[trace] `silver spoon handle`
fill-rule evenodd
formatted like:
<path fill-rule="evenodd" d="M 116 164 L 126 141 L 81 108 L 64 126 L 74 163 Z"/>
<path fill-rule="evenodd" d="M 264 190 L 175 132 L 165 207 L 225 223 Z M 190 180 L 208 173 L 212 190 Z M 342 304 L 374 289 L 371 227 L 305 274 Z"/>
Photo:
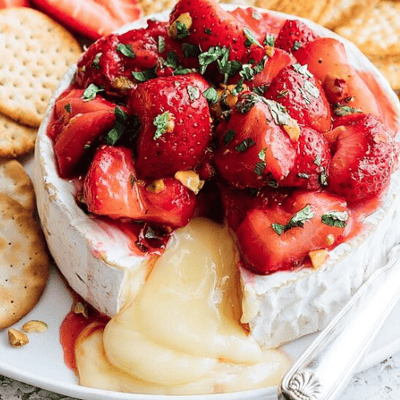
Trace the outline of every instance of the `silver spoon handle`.
<path fill-rule="evenodd" d="M 398 243 L 391 251 L 386 265 L 373 273 L 370 277 L 361 287 L 342 310 L 318 336 L 310 346 L 295 363 L 283 378 L 278 396 L 279 400 L 333 400 L 338 396 L 349 381 L 383 323 L 400 297 L 400 247 Z"/>

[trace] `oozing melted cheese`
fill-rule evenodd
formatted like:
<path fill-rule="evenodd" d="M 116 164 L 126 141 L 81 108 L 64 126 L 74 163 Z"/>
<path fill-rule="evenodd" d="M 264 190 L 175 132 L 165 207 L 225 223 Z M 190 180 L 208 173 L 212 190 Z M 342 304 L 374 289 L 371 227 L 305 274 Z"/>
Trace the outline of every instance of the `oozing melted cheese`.
<path fill-rule="evenodd" d="M 210 393 L 224 391 L 241 390 L 277 384 L 288 365 L 288 361 L 284 355 L 274 350 L 262 351 L 258 344 L 247 333 L 240 323 L 241 311 L 241 296 L 235 244 L 225 228 L 205 219 L 195 219 L 186 227 L 176 232 L 163 255 L 156 263 L 145 285 L 133 302 L 107 324 L 102 337 L 99 331 L 79 341 L 77 349 L 77 362 L 81 383 L 86 385 L 121 391 L 128 391 L 172 393 Z"/>

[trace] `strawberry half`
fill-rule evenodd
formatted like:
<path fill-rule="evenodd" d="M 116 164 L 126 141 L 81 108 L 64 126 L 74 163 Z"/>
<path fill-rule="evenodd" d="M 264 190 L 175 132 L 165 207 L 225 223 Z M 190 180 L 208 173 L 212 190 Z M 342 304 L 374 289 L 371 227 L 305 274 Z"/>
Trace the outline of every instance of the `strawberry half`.
<path fill-rule="evenodd" d="M 133 162 L 132 151 L 123 147 L 116 147 L 104 145 L 97 150 L 84 181 L 83 195 L 89 211 L 95 214 L 117 219 L 128 219 L 150 222 L 160 225 L 166 225 L 175 228 L 186 225 L 194 213 L 195 201 L 195 194 L 173 178 L 168 178 L 149 184 L 138 180 Z"/>
<path fill-rule="evenodd" d="M 311 29 L 304 23 L 298 20 L 286 20 L 281 29 L 275 43 L 275 46 L 284 50 L 291 53 L 295 52 L 302 47 L 320 37 Z"/>
<path fill-rule="evenodd" d="M 266 211 L 258 208 L 249 211 L 246 217 L 237 230 L 237 238 L 241 253 L 247 267 L 253 270 L 258 274 L 269 274 L 277 271 L 293 269 L 301 265 L 311 251 L 330 248 L 338 244 L 342 240 L 345 228 L 350 219 L 346 203 L 343 198 L 324 192 L 306 192 L 298 191 L 286 199 L 282 204 Z"/>
<path fill-rule="evenodd" d="M 256 188 L 270 184 L 275 184 L 288 175 L 294 164 L 296 151 L 289 136 L 280 125 L 288 124 L 291 119 L 284 109 L 278 103 L 249 92 L 239 94 L 239 99 L 227 123 L 220 125 L 217 132 L 219 143 L 214 159 L 218 173 L 224 180 L 234 187 L 243 188 L 251 187 Z"/>
<path fill-rule="evenodd" d="M 150 80 L 140 85 L 137 90 L 131 93 L 128 104 L 133 114 L 137 115 L 141 125 L 138 135 L 136 168 L 141 179 L 157 179 L 169 176 L 173 176 L 176 172 L 195 168 L 203 158 L 211 138 L 211 121 L 208 103 L 202 92 L 210 87 L 206 80 L 198 74 L 190 74 L 177 76 L 163 77 Z"/>
<path fill-rule="evenodd" d="M 276 101 L 285 106 L 290 116 L 299 122 L 320 132 L 324 132 L 329 130 L 331 126 L 331 115 L 330 106 L 323 90 L 320 84 L 308 70 L 306 65 L 300 65 L 299 63 L 283 68 L 272 81 L 268 91 L 266 92 L 265 96 Z"/>
<path fill-rule="evenodd" d="M 357 113 L 345 116 L 336 121 L 334 133 L 334 152 L 329 170 L 328 190 L 345 197 L 350 202 L 358 202 L 369 199 L 380 194 L 389 184 L 391 174 L 397 162 L 397 154 L 395 145 L 389 130 L 373 115 Z"/>

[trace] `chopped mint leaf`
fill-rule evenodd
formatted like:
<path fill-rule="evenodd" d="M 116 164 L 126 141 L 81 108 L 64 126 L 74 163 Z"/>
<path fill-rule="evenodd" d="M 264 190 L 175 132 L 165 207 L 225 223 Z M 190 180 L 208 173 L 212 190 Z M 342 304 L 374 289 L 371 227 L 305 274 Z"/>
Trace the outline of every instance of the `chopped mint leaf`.
<path fill-rule="evenodd" d="M 255 20 L 259 20 L 257 21 L 261 20 L 262 16 L 261 14 L 254 10 L 252 12 L 252 18 Z"/>
<path fill-rule="evenodd" d="M 278 93 L 277 98 L 282 98 L 287 97 L 289 93 L 287 89 L 284 89 L 282 90 Z"/>
<path fill-rule="evenodd" d="M 177 35 L 177 39 L 182 39 L 190 35 L 190 33 L 185 23 L 179 22 L 181 21 L 175 21 L 176 25 Z"/>
<path fill-rule="evenodd" d="M 255 93 L 262 96 L 263 95 L 265 94 L 267 89 L 267 85 L 261 85 L 259 86 L 254 87 L 253 86 L 252 91 Z"/>
<path fill-rule="evenodd" d="M 239 152 L 244 152 L 250 148 L 251 147 L 255 145 L 255 143 L 253 139 L 251 138 L 247 138 L 245 139 L 235 147 L 235 150 Z"/>
<path fill-rule="evenodd" d="M 307 81 L 304 82 L 304 89 L 312 96 L 317 99 L 320 95 L 320 92 L 318 88 L 311 82 L 307 80 Z"/>
<path fill-rule="evenodd" d="M 164 63 L 165 66 L 175 69 L 178 67 L 178 61 L 179 63 L 178 57 L 175 52 L 171 51 L 168 51 L 167 56 L 167 58 Z"/>
<path fill-rule="evenodd" d="M 133 70 L 132 75 L 138 82 L 144 82 L 150 79 L 156 78 L 157 76 L 156 71 L 156 67 L 154 67 L 152 68 L 144 71 L 134 72 Z"/>
<path fill-rule="evenodd" d="M 163 53 L 165 50 L 165 38 L 162 36 L 158 36 L 158 49 L 159 53 Z"/>
<path fill-rule="evenodd" d="M 135 58 L 135 54 L 130 44 L 123 44 L 121 43 L 117 45 L 117 51 L 129 58 Z"/>
<path fill-rule="evenodd" d="M 327 186 L 328 184 L 327 180 L 327 176 L 325 168 L 322 168 L 322 170 L 319 177 L 319 181 L 322 187 L 323 186 Z"/>
<path fill-rule="evenodd" d="M 236 110 L 242 114 L 244 114 L 250 111 L 257 102 L 263 101 L 261 96 L 258 95 L 254 93 L 250 93 L 242 96 L 239 102 L 237 102 L 236 106 Z"/>
<path fill-rule="evenodd" d="M 156 126 L 156 131 L 153 137 L 154 140 L 157 140 L 159 138 L 166 132 L 168 123 L 170 118 L 170 113 L 167 111 L 155 117 L 153 121 L 153 125 Z"/>
<path fill-rule="evenodd" d="M 290 116 L 287 112 L 287 111 L 286 107 L 275 101 L 266 99 L 265 101 L 274 120 L 276 124 L 281 125 L 289 125 Z"/>
<path fill-rule="evenodd" d="M 177 67 L 173 73 L 173 75 L 185 75 L 191 73 L 196 72 L 196 69 L 184 68 L 180 66 L 178 67 Z"/>
<path fill-rule="evenodd" d="M 297 176 L 299 178 L 305 179 L 309 179 L 309 175 L 305 173 L 298 173 Z"/>
<path fill-rule="evenodd" d="M 312 219 L 315 215 L 310 205 L 306 205 L 303 209 L 294 214 L 286 225 L 276 224 L 277 223 L 272 224 L 273 229 L 280 235 L 285 232 L 292 228 L 297 227 L 303 227 L 305 222 L 306 222 Z"/>
<path fill-rule="evenodd" d="M 228 145 L 234 138 L 236 134 L 236 133 L 234 129 L 229 129 L 224 135 L 223 139 L 223 143 L 224 145 Z"/>
<path fill-rule="evenodd" d="M 91 63 L 92 68 L 97 69 L 101 68 L 100 67 L 99 62 L 100 64 L 100 59 L 102 55 L 102 53 L 100 52 L 98 53 L 97 53 L 93 59 L 92 64 Z"/>
<path fill-rule="evenodd" d="M 208 51 L 202 53 L 198 56 L 200 68 L 200 74 L 204 74 L 208 66 L 209 65 L 214 62 L 218 60 L 224 53 L 228 49 L 215 46 L 217 47 L 212 47 L 208 49 Z"/>
<path fill-rule="evenodd" d="M 274 231 L 280 236 L 285 232 L 285 225 L 284 225 L 277 223 L 272 223 L 271 226 Z"/>
<path fill-rule="evenodd" d="M 212 87 L 211 87 L 203 92 L 204 97 L 208 100 L 209 103 L 213 104 L 217 103 L 218 99 L 218 93 L 216 89 Z"/>
<path fill-rule="evenodd" d="M 258 154 L 258 157 L 260 160 L 265 162 L 266 160 L 266 151 L 267 149 L 266 148 L 262 149 Z"/>
<path fill-rule="evenodd" d="M 345 116 L 356 113 L 362 113 L 362 111 L 353 107 L 345 105 L 336 105 L 334 108 L 334 114 L 337 116 L 341 116 L 339 117 Z"/>
<path fill-rule="evenodd" d="M 197 87 L 190 85 L 187 87 L 187 91 L 190 99 L 192 101 L 199 99 L 200 95 L 200 89 Z"/>
<path fill-rule="evenodd" d="M 267 32 L 266 37 L 264 41 L 264 44 L 268 46 L 273 47 L 275 46 L 275 41 L 276 39 L 274 35 L 270 33 L 268 33 Z"/>
<path fill-rule="evenodd" d="M 295 41 L 292 48 L 293 51 L 299 50 L 302 46 L 302 44 L 300 42 L 296 41 Z"/>
<path fill-rule="evenodd" d="M 69 113 L 73 110 L 72 109 L 71 103 L 67 103 L 64 107 L 64 109 L 65 109 L 67 113 Z"/>
<path fill-rule="evenodd" d="M 204 31 L 206 34 L 211 35 L 212 35 L 212 30 L 209 28 L 205 28 Z"/>
<path fill-rule="evenodd" d="M 297 64 L 293 64 L 292 67 L 295 71 L 301 74 L 306 77 L 311 78 L 314 76 L 309 72 L 307 64 L 303 65 L 296 63 Z"/>
<path fill-rule="evenodd" d="M 321 166 L 321 164 L 322 160 L 320 155 L 319 155 L 315 158 L 314 163 L 316 166 Z"/>
<path fill-rule="evenodd" d="M 182 44 L 183 54 L 185 58 L 198 57 L 200 53 L 200 48 L 197 46 L 192 44 L 186 43 Z"/>
<path fill-rule="evenodd" d="M 116 143 L 121 137 L 125 131 L 126 127 L 125 123 L 127 122 L 128 117 L 126 113 L 118 106 L 116 106 L 114 112 L 116 116 L 116 120 L 113 127 L 106 135 L 104 139 L 104 140 L 106 144 L 114 146 Z"/>
<path fill-rule="evenodd" d="M 104 89 L 95 85 L 96 84 L 91 83 L 85 90 L 82 96 L 82 98 L 84 101 L 88 101 L 92 100 L 96 97 L 97 93 L 104 91 Z"/>
<path fill-rule="evenodd" d="M 250 44 L 254 44 L 262 48 L 264 47 L 262 46 L 254 35 L 252 31 L 246 27 L 244 29 L 244 32 L 247 38 L 245 45 L 249 47 L 252 45 Z"/>
<path fill-rule="evenodd" d="M 336 211 L 330 211 L 322 215 L 321 220 L 324 224 L 335 227 L 342 228 L 346 227 L 348 221 L 349 215 L 347 211 L 342 212 Z"/>
<path fill-rule="evenodd" d="M 235 87 L 232 91 L 232 95 L 236 96 L 241 92 L 244 90 L 243 81 L 243 79 L 242 79 L 238 81 Z"/>
<path fill-rule="evenodd" d="M 266 165 L 267 164 L 263 161 L 258 161 L 255 166 L 254 171 L 258 176 L 262 176 L 264 172 Z"/>

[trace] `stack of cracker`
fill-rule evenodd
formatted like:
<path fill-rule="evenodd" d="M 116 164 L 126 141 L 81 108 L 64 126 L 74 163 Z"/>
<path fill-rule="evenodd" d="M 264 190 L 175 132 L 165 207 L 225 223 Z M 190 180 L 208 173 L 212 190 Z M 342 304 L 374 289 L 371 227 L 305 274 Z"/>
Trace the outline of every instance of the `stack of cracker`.
<path fill-rule="evenodd" d="M 80 46 L 73 36 L 45 15 L 35 10 L 27 8 L 10 8 L 0 10 L 0 330 L 12 325 L 28 313 L 38 302 L 45 288 L 49 273 L 50 257 L 36 215 L 35 196 L 33 186 L 22 164 L 13 158 L 30 154 L 34 148 L 37 129 L 44 115 L 51 96 L 58 82 L 71 64 L 76 62 L 81 52 Z"/>
<path fill-rule="evenodd" d="M 45 113 L 46 108 L 52 94 L 58 82 L 72 63 L 76 62 L 81 52 L 80 45 L 72 35 L 45 15 L 35 10 L 28 8 L 11 8 L 0 10 L 0 153 L 0 157 L 11 158 L 31 153 L 34 147 L 37 129 Z"/>

